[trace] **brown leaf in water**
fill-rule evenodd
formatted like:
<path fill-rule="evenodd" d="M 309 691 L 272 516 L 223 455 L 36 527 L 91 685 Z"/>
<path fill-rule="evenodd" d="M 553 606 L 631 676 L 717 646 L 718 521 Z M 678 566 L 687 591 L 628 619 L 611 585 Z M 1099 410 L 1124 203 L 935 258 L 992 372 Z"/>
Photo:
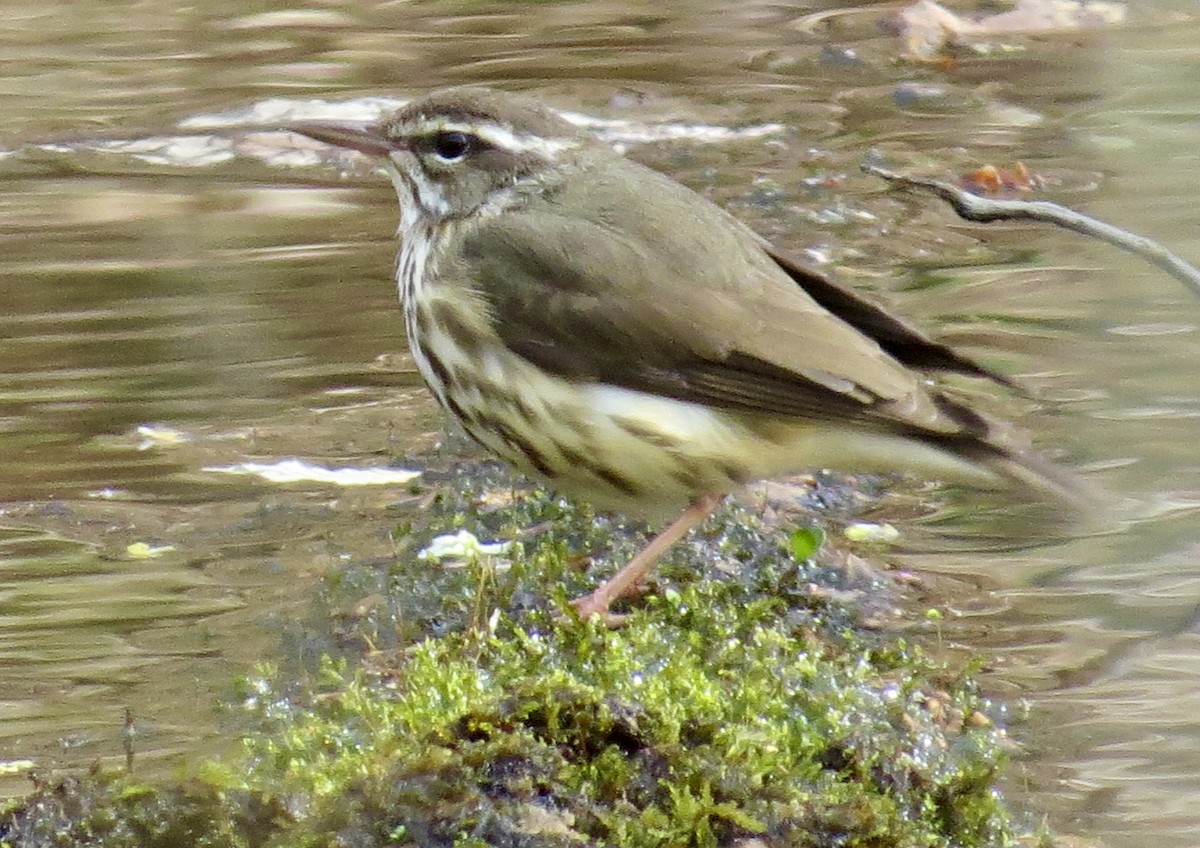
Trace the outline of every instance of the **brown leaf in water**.
<path fill-rule="evenodd" d="M 959 176 L 959 184 L 965 190 L 978 195 L 992 197 L 1008 197 L 1033 191 L 1041 188 L 1044 184 L 1042 178 L 1034 173 L 1022 162 L 1016 162 L 1012 169 L 1005 169 L 989 164 L 985 165 L 974 171 Z"/>

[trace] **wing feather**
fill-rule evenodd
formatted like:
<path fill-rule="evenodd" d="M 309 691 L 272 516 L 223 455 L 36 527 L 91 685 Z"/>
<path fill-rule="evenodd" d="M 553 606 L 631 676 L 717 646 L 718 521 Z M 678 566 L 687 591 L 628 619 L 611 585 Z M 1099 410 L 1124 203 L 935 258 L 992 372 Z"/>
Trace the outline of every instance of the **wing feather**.
<path fill-rule="evenodd" d="M 656 172 L 622 160 L 625 173 L 614 173 L 612 160 L 591 179 L 578 178 L 551 199 L 481 221 L 465 234 L 459 247 L 462 268 L 488 304 L 496 332 L 507 346 L 540 367 L 570 380 L 599 381 L 646 392 L 757 414 L 846 422 L 947 436 L 972 433 L 977 423 L 935 397 L 904 361 L 922 353 L 939 364 L 979 374 L 962 359 L 876 308 L 822 280 L 813 295 L 802 286 L 810 273 L 767 252 L 763 240 L 719 208 Z M 673 201 L 692 220 L 665 220 L 654 215 Z M 666 206 L 641 203 L 641 193 L 665 194 Z M 828 311 L 845 304 L 853 307 L 848 321 Z M 702 235 L 692 239 L 680 237 L 679 227 Z"/>

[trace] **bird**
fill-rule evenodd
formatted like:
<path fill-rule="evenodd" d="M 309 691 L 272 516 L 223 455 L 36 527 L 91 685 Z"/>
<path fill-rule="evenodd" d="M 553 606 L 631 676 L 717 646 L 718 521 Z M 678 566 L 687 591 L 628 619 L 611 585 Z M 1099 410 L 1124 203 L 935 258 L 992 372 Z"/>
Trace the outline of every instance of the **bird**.
<path fill-rule="evenodd" d="M 900 471 L 973 486 L 1060 493 L 1072 487 L 1062 471 L 1014 439 L 1011 427 L 990 418 L 938 386 L 935 376 L 945 372 L 1012 383 L 807 265 L 789 257 L 727 211 L 666 175 L 633 161 L 547 106 L 523 95 L 463 86 L 429 92 L 374 122 L 300 122 L 287 129 L 319 141 L 365 154 L 380 162 L 399 198 L 399 247 L 395 272 L 408 344 L 425 383 L 442 408 L 482 447 L 562 493 L 629 516 L 669 521 L 639 554 L 591 592 L 571 602 L 580 617 L 610 617 L 612 602 L 635 591 L 664 552 L 712 512 L 725 496 L 753 482 L 819 467 L 855 472 Z"/>

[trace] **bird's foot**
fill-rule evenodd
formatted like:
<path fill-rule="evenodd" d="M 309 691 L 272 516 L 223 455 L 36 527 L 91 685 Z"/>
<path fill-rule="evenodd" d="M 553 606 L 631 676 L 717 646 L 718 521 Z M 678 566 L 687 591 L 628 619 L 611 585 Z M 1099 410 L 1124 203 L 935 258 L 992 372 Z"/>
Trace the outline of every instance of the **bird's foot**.
<path fill-rule="evenodd" d="M 610 611 L 610 605 L 613 599 L 607 589 L 607 584 L 603 584 L 596 590 L 586 595 L 581 596 L 571 601 L 571 605 L 581 620 L 588 621 L 594 618 L 599 619 L 602 624 L 611 629 L 622 627 L 630 617 L 626 614 L 614 613 Z"/>
<path fill-rule="evenodd" d="M 641 583 L 664 552 L 711 513 L 724 497 L 720 494 L 711 494 L 697 498 L 678 518 L 659 533 L 628 563 L 591 593 L 570 602 L 583 620 L 599 617 L 610 627 L 620 626 L 629 616 L 610 613 L 609 608 L 614 600 L 636 594 Z"/>

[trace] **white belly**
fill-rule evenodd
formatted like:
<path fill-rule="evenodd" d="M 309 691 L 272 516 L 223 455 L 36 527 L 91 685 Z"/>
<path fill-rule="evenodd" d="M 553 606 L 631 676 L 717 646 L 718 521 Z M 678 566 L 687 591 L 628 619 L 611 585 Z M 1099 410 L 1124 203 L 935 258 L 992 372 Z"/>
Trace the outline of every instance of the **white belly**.
<path fill-rule="evenodd" d="M 822 421 L 746 414 L 670 399 L 613 385 L 575 383 L 549 375 L 504 349 L 474 363 L 482 367 L 476 383 L 447 391 L 463 414 L 450 408 L 476 440 L 521 469 L 546 478 L 555 488 L 601 506 L 650 517 L 668 515 L 701 495 L 728 492 L 753 481 L 811 469 L 834 468 L 846 471 L 911 470 L 939 478 L 984 484 L 996 482 L 991 473 L 937 447 L 909 438 Z M 462 352 L 437 347 L 426 351 L 451 369 Z"/>

